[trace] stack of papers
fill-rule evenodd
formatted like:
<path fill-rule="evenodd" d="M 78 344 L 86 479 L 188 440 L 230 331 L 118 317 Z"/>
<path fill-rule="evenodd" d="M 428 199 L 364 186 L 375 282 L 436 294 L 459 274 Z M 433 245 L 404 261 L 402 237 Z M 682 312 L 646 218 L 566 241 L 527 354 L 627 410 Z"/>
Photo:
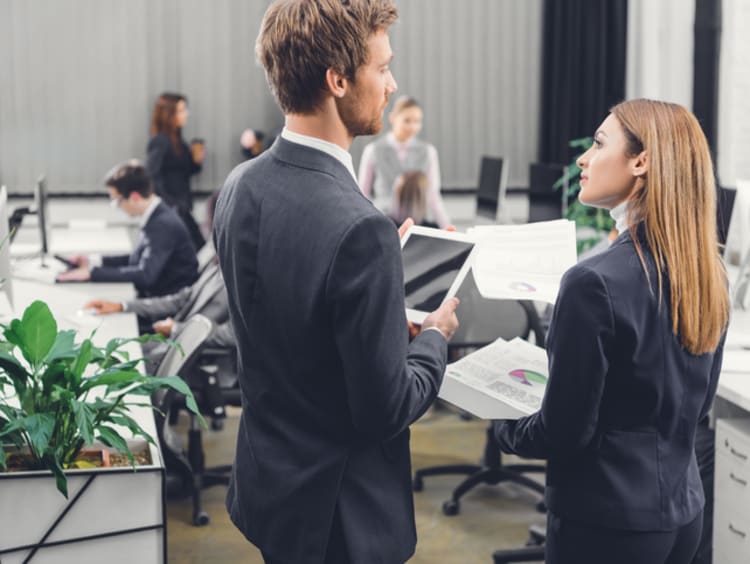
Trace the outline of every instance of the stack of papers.
<path fill-rule="evenodd" d="M 536 300 L 555 303 L 561 279 L 565 271 L 577 262 L 575 222 L 565 219 L 520 225 L 505 225 L 479 226 L 469 229 L 466 233 L 478 243 L 472 266 L 477 288 L 483 297 L 490 299 L 521 299 Z"/>
<path fill-rule="evenodd" d="M 500 339 L 466 356 L 454 363 L 448 365 L 439 397 L 482 419 L 514 419 L 534 413 L 540 409 L 546 387 L 548 376 L 547 356 L 545 350 L 519 338 L 509 341 Z"/>

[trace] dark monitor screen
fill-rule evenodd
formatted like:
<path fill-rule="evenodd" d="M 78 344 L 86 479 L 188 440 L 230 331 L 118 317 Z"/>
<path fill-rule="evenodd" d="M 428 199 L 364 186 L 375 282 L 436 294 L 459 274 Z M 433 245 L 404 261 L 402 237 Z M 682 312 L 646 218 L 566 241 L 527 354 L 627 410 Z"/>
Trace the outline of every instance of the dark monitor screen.
<path fill-rule="evenodd" d="M 34 212 L 37 216 L 38 227 L 39 229 L 42 255 L 47 255 L 49 250 L 48 239 L 48 215 L 46 185 L 46 179 L 44 175 L 41 175 L 36 182 L 34 193 Z"/>
<path fill-rule="evenodd" d="M 503 158 L 482 157 L 480 171 L 480 175 L 477 194 L 477 214 L 486 217 L 493 219 L 497 218 L 498 207 L 503 177 Z"/>
<path fill-rule="evenodd" d="M 444 300 L 474 246 L 473 242 L 447 240 L 412 233 L 402 248 L 406 307 L 416 310 L 429 312 L 437 309 Z"/>
<path fill-rule="evenodd" d="M 564 187 L 554 189 L 554 183 L 563 176 L 564 166 L 559 164 L 537 163 L 532 163 L 529 168 L 529 222 L 554 220 L 562 217 L 562 207 Z"/>

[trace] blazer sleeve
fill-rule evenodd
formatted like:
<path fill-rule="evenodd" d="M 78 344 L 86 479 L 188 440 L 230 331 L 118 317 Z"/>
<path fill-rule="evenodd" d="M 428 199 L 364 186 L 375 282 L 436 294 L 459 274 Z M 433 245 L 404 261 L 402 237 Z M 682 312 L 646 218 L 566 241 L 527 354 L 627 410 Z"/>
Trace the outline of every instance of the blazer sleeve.
<path fill-rule="evenodd" d="M 153 297 L 136 299 L 126 303 L 127 312 L 132 312 L 148 320 L 158 320 L 166 317 L 173 316 L 180 310 L 190 297 L 191 293 L 191 287 L 186 287 L 175 293 L 160 297 Z"/>
<path fill-rule="evenodd" d="M 448 347 L 442 334 L 436 331 L 425 331 L 409 344 L 405 314 L 402 265 L 398 235 L 389 219 L 381 215 L 369 215 L 353 223 L 340 241 L 330 268 L 326 288 L 326 296 L 330 303 L 336 343 L 344 374 L 347 398 L 354 426 L 363 435 L 381 441 L 397 435 L 426 411 L 437 395 L 444 373 Z"/>
<path fill-rule="evenodd" d="M 155 193 L 159 195 L 164 195 L 164 185 L 163 166 L 165 157 L 170 149 L 169 140 L 165 135 L 156 135 L 151 137 L 147 145 L 146 166 L 147 171 L 152 181 Z"/>
<path fill-rule="evenodd" d="M 614 329 L 614 318 L 607 289 L 600 275 L 588 268 L 577 266 L 568 271 L 563 278 L 548 338 L 549 380 L 540 411 L 518 420 L 503 420 L 495 422 L 495 433 L 503 450 L 526 457 L 546 459 L 571 456 L 588 445 L 594 435 L 598 420 L 599 410 L 609 364 L 606 350 Z"/>
<path fill-rule="evenodd" d="M 111 255 L 107 256 L 102 256 L 102 266 L 111 267 L 123 266 L 128 264 L 129 260 L 129 255 Z"/>
<path fill-rule="evenodd" d="M 721 369 L 723 357 L 723 351 L 726 338 L 726 331 L 721 339 L 719 344 L 714 354 L 710 376 L 709 388 L 700 413 L 699 421 L 705 417 L 711 409 L 718 385 Z"/>
<path fill-rule="evenodd" d="M 175 248 L 181 234 L 170 223 L 150 221 L 144 229 L 143 235 L 145 239 L 143 243 L 144 246 L 137 263 L 113 267 L 104 266 L 92 269 L 91 274 L 91 280 L 97 282 L 132 282 L 137 286 L 143 288 L 149 288 L 154 286 Z"/>

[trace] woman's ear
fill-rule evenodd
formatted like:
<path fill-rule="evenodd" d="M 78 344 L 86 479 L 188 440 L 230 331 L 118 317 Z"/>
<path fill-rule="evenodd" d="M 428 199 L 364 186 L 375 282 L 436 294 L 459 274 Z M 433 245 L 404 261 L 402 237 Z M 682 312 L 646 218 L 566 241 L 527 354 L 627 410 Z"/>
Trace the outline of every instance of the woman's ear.
<path fill-rule="evenodd" d="M 639 154 L 631 159 L 631 164 L 630 166 L 633 176 L 641 177 L 646 175 L 648 171 L 649 165 L 648 153 L 644 150 Z"/>
<path fill-rule="evenodd" d="M 328 89 L 335 98 L 342 98 L 346 93 L 348 85 L 348 80 L 342 75 L 332 68 L 329 68 L 326 72 L 326 84 Z"/>

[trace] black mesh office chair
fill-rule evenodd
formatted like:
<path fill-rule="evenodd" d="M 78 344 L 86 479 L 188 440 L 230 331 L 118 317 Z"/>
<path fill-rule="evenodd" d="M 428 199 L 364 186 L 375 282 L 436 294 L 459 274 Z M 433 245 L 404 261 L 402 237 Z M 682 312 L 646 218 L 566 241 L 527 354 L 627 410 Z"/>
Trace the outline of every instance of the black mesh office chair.
<path fill-rule="evenodd" d="M 479 295 L 471 270 L 457 293 L 461 302 L 459 314 L 463 321 L 450 343 L 452 350 L 463 350 L 481 347 L 499 338 L 511 339 L 518 336 L 528 338 L 533 332 L 536 344 L 544 346 L 544 332 L 532 302 L 513 300 L 488 300 Z M 481 464 L 458 464 L 435 466 L 416 470 L 412 486 L 416 492 L 424 489 L 424 478 L 437 475 L 462 474 L 467 476 L 453 491 L 451 498 L 443 503 L 443 513 L 453 516 L 459 513 L 461 496 L 480 484 L 495 485 L 502 482 L 514 482 L 540 494 L 544 494 L 544 486 L 524 475 L 528 473 L 544 473 L 544 465 L 523 464 L 503 465 L 500 449 L 490 423 Z M 539 508 L 544 510 L 541 501 Z"/>

